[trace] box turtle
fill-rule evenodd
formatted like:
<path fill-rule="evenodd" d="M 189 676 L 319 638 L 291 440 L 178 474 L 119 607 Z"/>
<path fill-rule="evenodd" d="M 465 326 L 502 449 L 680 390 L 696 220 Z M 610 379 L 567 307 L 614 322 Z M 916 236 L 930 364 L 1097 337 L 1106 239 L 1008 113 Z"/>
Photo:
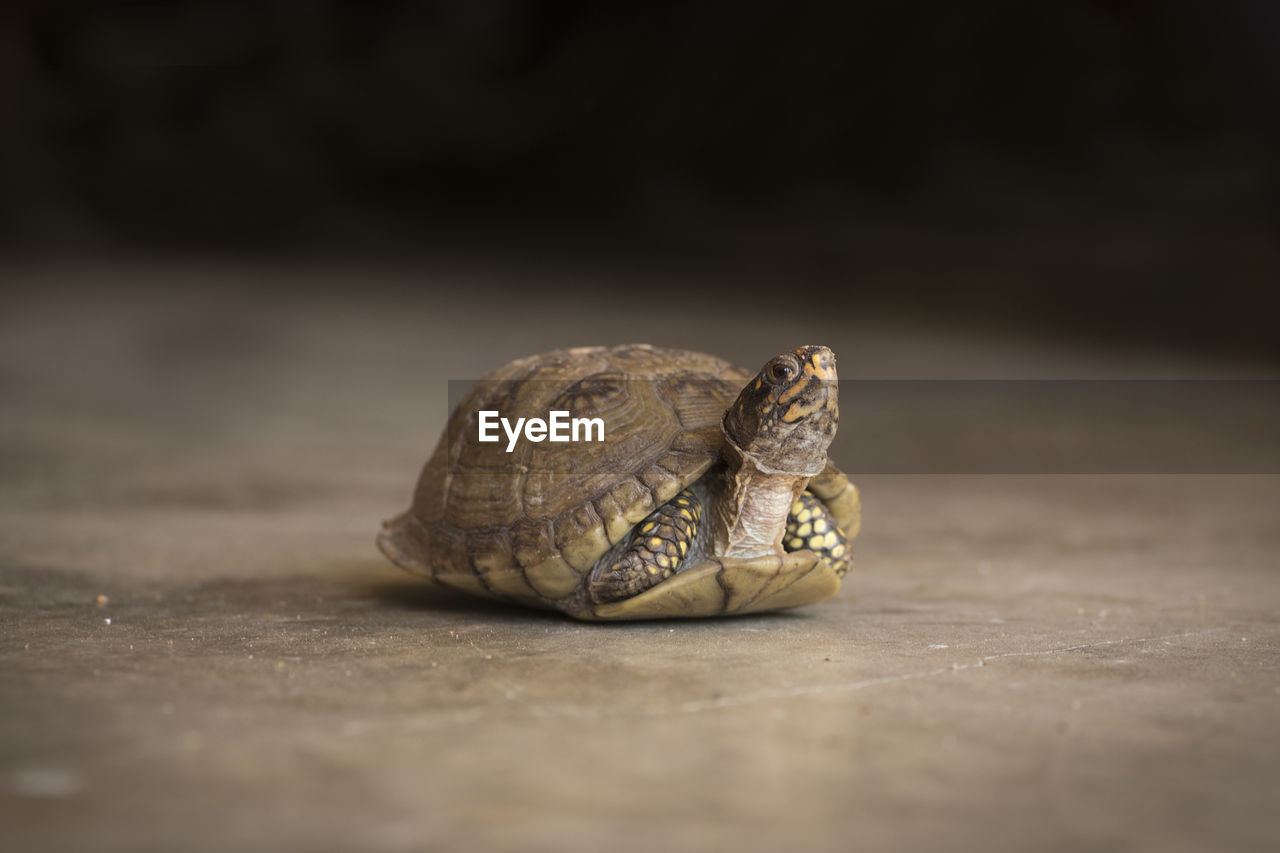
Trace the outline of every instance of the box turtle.
<path fill-rule="evenodd" d="M 772 359 L 755 375 L 701 352 L 634 345 L 561 350 L 517 360 L 483 377 L 458 405 L 418 481 L 410 509 L 383 524 L 377 545 L 396 565 L 449 587 L 504 601 L 554 609 L 588 620 L 713 616 L 771 610 L 817 602 L 836 593 L 851 561 L 850 540 L 859 532 L 859 491 L 826 456 L 838 422 L 836 358 L 825 346 L 805 346 Z M 603 437 L 588 430 L 575 441 L 543 441 L 546 430 L 481 441 L 481 411 L 508 419 L 543 418 L 556 411 L 603 422 Z"/>

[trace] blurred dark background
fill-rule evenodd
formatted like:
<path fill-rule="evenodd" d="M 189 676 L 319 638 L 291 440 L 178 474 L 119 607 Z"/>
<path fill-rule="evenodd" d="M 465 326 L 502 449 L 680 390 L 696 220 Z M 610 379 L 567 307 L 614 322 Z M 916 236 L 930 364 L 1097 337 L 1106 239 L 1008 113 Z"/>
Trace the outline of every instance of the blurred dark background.
<path fill-rule="evenodd" d="M 802 3 L 362 2 L 263 0 L 240 2 L 9 1 L 0 14 L 0 245 L 12 258 L 93 257 L 108 254 L 499 264 L 616 270 L 697 271 L 750 299 L 795 284 L 784 296 L 820 295 L 820 311 L 867 311 L 916 320 L 1280 360 L 1275 321 L 1280 304 L 1280 5 L 1263 0 L 1187 0 Z M 610 286 L 601 297 L 641 306 L 655 297 Z"/>

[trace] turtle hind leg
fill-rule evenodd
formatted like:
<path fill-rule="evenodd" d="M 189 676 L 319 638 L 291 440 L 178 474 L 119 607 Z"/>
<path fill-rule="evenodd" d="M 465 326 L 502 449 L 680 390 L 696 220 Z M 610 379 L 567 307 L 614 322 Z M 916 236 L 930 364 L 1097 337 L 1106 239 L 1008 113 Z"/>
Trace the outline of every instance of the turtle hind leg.
<path fill-rule="evenodd" d="M 615 560 L 598 564 L 587 578 L 587 593 L 594 603 L 603 603 L 617 601 L 639 594 L 674 574 L 681 567 L 698 531 L 702 506 L 687 488 L 651 514 L 633 530 L 630 546 Z"/>
<path fill-rule="evenodd" d="M 814 551 L 839 577 L 843 577 L 850 567 L 851 555 L 848 540 L 824 505 L 813 493 L 806 489 L 793 504 L 788 515 L 786 529 L 783 539 L 784 548 L 789 552 L 805 549 Z"/>

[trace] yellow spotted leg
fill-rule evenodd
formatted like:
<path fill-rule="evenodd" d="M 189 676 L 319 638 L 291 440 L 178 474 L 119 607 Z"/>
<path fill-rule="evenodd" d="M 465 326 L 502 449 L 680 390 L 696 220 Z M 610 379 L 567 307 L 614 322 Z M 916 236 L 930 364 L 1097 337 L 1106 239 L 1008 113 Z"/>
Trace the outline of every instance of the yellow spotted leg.
<path fill-rule="evenodd" d="M 791 507 L 783 540 L 784 548 L 789 552 L 807 549 L 815 552 L 838 576 L 843 577 L 850 566 L 851 556 L 848 541 L 820 500 L 806 489 Z"/>
<path fill-rule="evenodd" d="M 685 490 L 648 516 L 633 532 L 630 546 L 616 561 L 598 564 L 592 571 L 587 582 L 588 594 L 595 603 L 611 602 L 631 597 L 672 576 L 680 567 L 697 533 L 702 507 L 689 491 Z"/>

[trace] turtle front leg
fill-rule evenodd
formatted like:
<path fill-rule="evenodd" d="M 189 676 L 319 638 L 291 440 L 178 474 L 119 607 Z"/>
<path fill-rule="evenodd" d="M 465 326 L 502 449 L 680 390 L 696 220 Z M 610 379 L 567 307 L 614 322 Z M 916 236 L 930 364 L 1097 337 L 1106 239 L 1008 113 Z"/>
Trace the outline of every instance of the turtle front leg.
<path fill-rule="evenodd" d="M 631 546 L 614 562 L 597 564 L 587 579 L 587 592 L 593 602 L 602 603 L 623 600 L 644 591 L 671 576 L 679 569 L 697 533 L 702 511 L 702 507 L 689 490 L 685 490 L 649 515 L 633 532 Z"/>
<path fill-rule="evenodd" d="M 787 520 L 786 531 L 783 538 L 784 547 L 789 552 L 805 549 L 814 551 L 839 577 L 843 577 L 850 567 L 851 557 L 848 541 L 820 500 L 811 492 L 806 489 L 792 505 Z"/>

